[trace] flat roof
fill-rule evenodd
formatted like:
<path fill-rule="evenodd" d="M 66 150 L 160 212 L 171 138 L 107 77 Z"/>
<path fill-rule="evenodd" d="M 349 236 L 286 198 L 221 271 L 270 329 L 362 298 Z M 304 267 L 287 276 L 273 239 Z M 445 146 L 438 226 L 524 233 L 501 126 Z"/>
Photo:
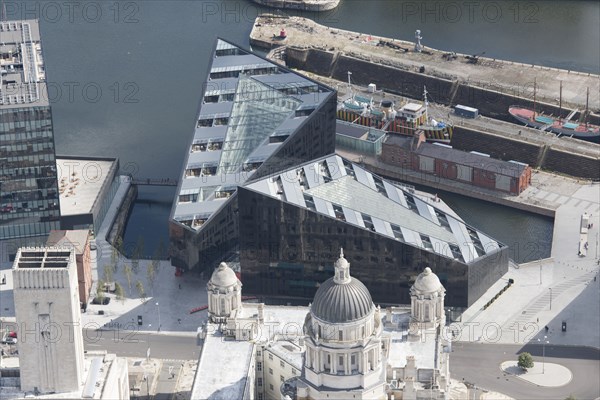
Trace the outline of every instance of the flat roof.
<path fill-rule="evenodd" d="M 0 34 L 2 38 L 0 42 L 0 109 L 5 109 L 35 106 L 49 106 L 46 84 L 46 77 L 39 30 L 38 20 L 25 20 L 23 21 L 0 21 Z"/>
<path fill-rule="evenodd" d="M 190 397 L 191 400 L 227 400 L 244 398 L 244 391 L 248 378 L 248 372 L 254 351 L 254 344 L 249 341 L 237 341 L 217 333 L 218 325 L 208 324 L 207 329 L 214 333 L 208 333 L 204 341 Z"/>
<path fill-rule="evenodd" d="M 59 195 L 61 216 L 66 216 L 92 213 L 92 208 L 99 196 L 103 186 L 112 175 L 112 170 L 116 168 L 117 160 L 89 158 L 84 159 L 66 158 L 57 157 L 56 162 L 57 168 Z"/>
<path fill-rule="evenodd" d="M 77 254 L 82 254 L 85 249 L 85 245 L 89 238 L 90 232 L 87 230 L 52 230 L 47 240 L 46 245 L 49 246 L 58 246 L 62 247 L 73 248 Z"/>
<path fill-rule="evenodd" d="M 420 144 L 418 149 L 411 151 L 416 154 L 430 157 L 476 168 L 484 169 L 488 171 L 513 177 L 519 177 L 528 166 L 527 164 L 499 160 L 472 152 L 468 152 L 439 145 L 425 142 Z M 394 145 L 410 150 L 413 138 L 395 134 L 389 134 L 384 143 Z"/>

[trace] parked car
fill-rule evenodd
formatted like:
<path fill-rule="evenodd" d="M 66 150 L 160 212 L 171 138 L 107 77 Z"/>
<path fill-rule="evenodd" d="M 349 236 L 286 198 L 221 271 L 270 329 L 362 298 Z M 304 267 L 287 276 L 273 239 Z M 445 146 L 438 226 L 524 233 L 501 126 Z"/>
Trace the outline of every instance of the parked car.
<path fill-rule="evenodd" d="M 17 342 L 17 338 L 6 336 L 2 341 L 3 344 L 16 344 Z"/>

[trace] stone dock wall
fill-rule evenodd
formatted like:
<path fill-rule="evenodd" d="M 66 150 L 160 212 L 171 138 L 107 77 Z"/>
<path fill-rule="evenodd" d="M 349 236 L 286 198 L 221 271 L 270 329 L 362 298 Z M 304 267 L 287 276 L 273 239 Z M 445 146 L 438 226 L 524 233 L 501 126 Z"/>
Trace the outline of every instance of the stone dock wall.
<path fill-rule="evenodd" d="M 450 106 L 459 104 L 478 108 L 481 114 L 493 118 L 514 122 L 513 118 L 508 113 L 508 108 L 512 105 L 516 105 L 533 108 L 533 100 L 506 92 L 502 92 L 490 84 L 488 89 L 422 73 L 374 63 L 347 55 L 314 48 L 306 49 L 287 47 L 286 52 L 286 64 L 290 67 L 307 71 L 342 81 L 346 81 L 348 71 L 352 72 L 352 83 L 362 86 L 366 86 L 371 83 L 375 83 L 379 89 L 383 89 L 391 93 L 418 99 L 423 97 L 423 87 L 426 86 L 432 100 L 438 103 Z M 559 115 L 560 106 L 537 101 L 536 110 L 548 114 Z M 589 122 L 596 125 L 600 124 L 600 115 L 592 113 L 589 117 Z M 572 110 L 564 108 L 560 113 L 565 118 Z M 581 112 L 575 114 L 574 119 L 579 119 Z"/>
<path fill-rule="evenodd" d="M 431 99 L 437 103 L 452 106 L 460 104 L 478 108 L 482 115 L 510 122 L 515 122 L 507 111 L 509 106 L 518 105 L 533 108 L 532 100 L 506 93 L 499 92 L 420 73 L 373 63 L 338 53 L 317 49 L 302 49 L 290 47 L 286 51 L 286 63 L 289 67 L 307 71 L 341 81 L 347 81 L 347 72 L 351 70 L 353 83 L 362 86 L 375 83 L 377 87 L 391 93 L 412 98 L 422 98 L 424 85 L 426 87 Z M 467 151 L 481 151 L 501 160 L 514 160 L 547 170 L 582 178 L 600 181 L 599 159 L 589 156 L 552 148 L 550 144 L 532 143 L 468 128 L 455 126 L 451 145 L 456 148 Z M 550 104 L 537 102 L 536 109 L 545 113 L 557 115 L 560 107 Z M 591 114 L 590 123 L 600 124 L 599 115 Z M 566 116 L 571 110 L 563 108 L 561 115 Z"/>

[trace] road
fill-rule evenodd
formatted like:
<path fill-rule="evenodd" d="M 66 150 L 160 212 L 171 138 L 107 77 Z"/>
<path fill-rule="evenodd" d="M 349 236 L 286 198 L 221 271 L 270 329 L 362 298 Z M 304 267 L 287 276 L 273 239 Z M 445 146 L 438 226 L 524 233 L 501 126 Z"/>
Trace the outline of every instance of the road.
<path fill-rule="evenodd" d="M 89 351 L 100 350 L 106 350 L 110 353 L 114 353 L 119 356 L 128 357 L 146 357 L 148 347 L 150 347 L 150 357 L 162 359 L 181 360 L 197 360 L 199 355 L 200 348 L 197 344 L 196 338 L 188 336 L 179 336 L 130 331 L 106 331 L 84 330 L 83 334 L 85 350 Z"/>
<path fill-rule="evenodd" d="M 558 399 L 562 400 L 572 394 L 576 399 L 595 399 L 600 397 L 600 385 L 598 377 L 600 376 L 600 350 L 584 347 L 546 345 L 545 350 L 545 361 L 560 364 L 571 370 L 573 378 L 567 385 L 557 388 L 543 388 L 506 374 L 500 368 L 500 364 L 505 361 L 517 359 L 517 354 L 524 351 L 531 352 L 536 362 L 540 362 L 542 357 L 542 346 L 536 345 L 509 345 L 469 343 L 455 342 L 452 347 L 453 351 L 450 357 L 450 367 L 452 379 L 462 380 L 490 390 L 502 393 L 517 399 L 530 400 L 536 399 L 545 400 Z"/>

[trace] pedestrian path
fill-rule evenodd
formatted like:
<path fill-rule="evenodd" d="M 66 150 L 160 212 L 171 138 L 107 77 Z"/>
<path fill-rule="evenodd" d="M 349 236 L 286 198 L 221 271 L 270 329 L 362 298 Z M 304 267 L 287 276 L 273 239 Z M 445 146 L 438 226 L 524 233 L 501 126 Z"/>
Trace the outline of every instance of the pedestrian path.
<path fill-rule="evenodd" d="M 547 336 L 551 344 L 580 345 L 600 348 L 600 291 L 599 262 L 600 248 L 599 237 L 600 214 L 598 210 L 600 186 L 594 184 L 580 185 L 566 179 L 564 186 L 543 186 L 545 192 L 553 195 L 539 193 L 535 195 L 560 203 L 555 215 L 551 258 L 520 265 L 510 264 L 508 272 L 468 309 L 462 315 L 462 321 L 452 325 L 451 330 L 457 334 L 455 340 L 512 344 L 524 344 Z M 589 246 L 586 257 L 578 254 L 581 225 L 581 216 L 585 211 L 590 216 L 588 234 Z M 510 278 L 515 282 L 484 311 L 483 306 L 505 286 Z"/>

